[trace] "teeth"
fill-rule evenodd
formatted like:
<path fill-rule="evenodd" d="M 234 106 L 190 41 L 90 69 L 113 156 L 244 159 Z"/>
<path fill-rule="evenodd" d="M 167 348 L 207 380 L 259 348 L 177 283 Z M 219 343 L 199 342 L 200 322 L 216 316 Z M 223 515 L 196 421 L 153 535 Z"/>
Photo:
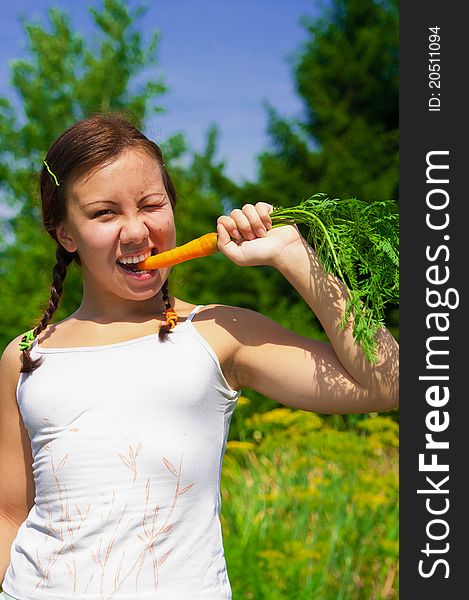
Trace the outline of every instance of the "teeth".
<path fill-rule="evenodd" d="M 117 261 L 123 264 L 135 264 L 144 260 L 150 256 L 151 256 L 151 251 L 144 254 L 136 256 L 122 258 Z"/>

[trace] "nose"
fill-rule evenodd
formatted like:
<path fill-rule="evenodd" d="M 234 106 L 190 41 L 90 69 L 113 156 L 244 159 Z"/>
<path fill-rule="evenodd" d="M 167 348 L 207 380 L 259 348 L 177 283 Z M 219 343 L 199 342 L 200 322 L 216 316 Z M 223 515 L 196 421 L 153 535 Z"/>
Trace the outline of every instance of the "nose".
<path fill-rule="evenodd" d="M 122 226 L 120 234 L 120 240 L 123 245 L 135 245 L 140 244 L 149 237 L 149 230 L 142 216 L 140 215 L 133 215 L 126 218 Z"/>

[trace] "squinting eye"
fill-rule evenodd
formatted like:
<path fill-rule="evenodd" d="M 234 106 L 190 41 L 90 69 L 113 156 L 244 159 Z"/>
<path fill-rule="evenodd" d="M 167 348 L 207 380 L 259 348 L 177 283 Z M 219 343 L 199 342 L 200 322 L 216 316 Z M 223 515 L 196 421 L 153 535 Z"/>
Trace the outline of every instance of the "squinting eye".
<path fill-rule="evenodd" d="M 95 218 L 100 216 L 109 215 L 107 214 L 112 214 L 112 211 L 109 209 L 105 209 L 98 211 L 94 216 Z"/>
<path fill-rule="evenodd" d="M 153 205 L 147 205 L 143 207 L 146 210 L 154 210 L 163 207 L 163 204 Z"/>

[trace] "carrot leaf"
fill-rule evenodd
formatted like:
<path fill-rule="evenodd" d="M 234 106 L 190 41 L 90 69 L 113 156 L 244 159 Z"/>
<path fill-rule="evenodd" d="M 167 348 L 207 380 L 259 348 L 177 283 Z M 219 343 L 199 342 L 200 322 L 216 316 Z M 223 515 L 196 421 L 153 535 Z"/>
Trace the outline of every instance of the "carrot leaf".
<path fill-rule="evenodd" d="M 371 363 L 376 362 L 376 333 L 384 324 L 384 309 L 389 304 L 397 304 L 399 299 L 399 216 L 395 201 L 388 200 L 365 202 L 356 198 L 344 199 L 331 199 L 326 194 L 318 193 L 303 201 L 299 205 L 287 208 L 275 207 L 271 215 L 273 227 L 293 223 L 307 228 L 306 238 L 321 262 L 326 273 L 332 273 L 340 278 L 348 290 L 348 297 L 340 328 L 344 328 L 351 315 L 354 317 L 353 334 L 355 341 L 360 344 L 365 355 Z"/>

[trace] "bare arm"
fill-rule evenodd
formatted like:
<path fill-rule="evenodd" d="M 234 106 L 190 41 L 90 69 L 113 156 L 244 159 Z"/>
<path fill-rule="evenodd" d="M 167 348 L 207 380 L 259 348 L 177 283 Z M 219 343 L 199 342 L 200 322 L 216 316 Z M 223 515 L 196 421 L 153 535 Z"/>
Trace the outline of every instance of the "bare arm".
<path fill-rule="evenodd" d="M 381 328 L 376 335 L 377 349 L 377 362 L 372 365 L 366 358 L 360 346 L 356 344 L 352 334 L 353 324 L 353 316 L 349 320 L 347 325 L 342 331 L 339 325 L 345 310 L 347 291 L 341 280 L 331 274 L 326 275 L 314 251 L 302 237 L 301 244 L 293 244 L 277 259 L 275 266 L 301 295 L 320 321 L 331 343 L 331 347 L 323 350 L 324 359 L 328 359 L 332 368 L 342 371 L 353 386 L 352 397 L 356 398 L 359 391 L 366 403 L 366 412 L 376 410 L 388 410 L 398 405 L 398 375 L 399 353 L 398 344 L 387 329 Z"/>
<path fill-rule="evenodd" d="M 377 363 L 370 364 L 352 336 L 353 316 L 344 330 L 340 330 L 339 325 L 346 305 L 347 291 L 343 283 L 332 274 L 326 275 L 314 251 L 293 225 L 271 229 L 256 237 L 255 231 L 262 226 L 269 227 L 268 205 L 259 202 L 256 206 L 244 205 L 242 212 L 236 209 L 231 213 L 231 217 L 221 216 L 218 221 L 219 248 L 236 263 L 244 266 L 267 264 L 279 270 L 300 294 L 322 324 L 331 344 L 326 344 L 296 334 L 254 311 L 241 311 L 237 317 L 237 345 L 233 360 L 233 376 L 240 386 L 250 387 L 284 404 L 306 410 L 327 413 L 357 413 L 390 410 L 398 405 L 398 345 L 390 333 L 383 327 L 377 334 Z M 235 225 L 246 240 L 237 244 L 229 238 L 234 235 Z"/>
<path fill-rule="evenodd" d="M 5 573 L 10 562 L 10 549 L 19 527 L 26 518 L 34 503 L 35 489 L 32 468 L 32 458 L 29 437 L 23 423 L 16 400 L 16 387 L 19 375 L 20 365 L 18 343 L 19 337 L 7 347 L 0 361 L 0 583 L 4 580 Z"/>

